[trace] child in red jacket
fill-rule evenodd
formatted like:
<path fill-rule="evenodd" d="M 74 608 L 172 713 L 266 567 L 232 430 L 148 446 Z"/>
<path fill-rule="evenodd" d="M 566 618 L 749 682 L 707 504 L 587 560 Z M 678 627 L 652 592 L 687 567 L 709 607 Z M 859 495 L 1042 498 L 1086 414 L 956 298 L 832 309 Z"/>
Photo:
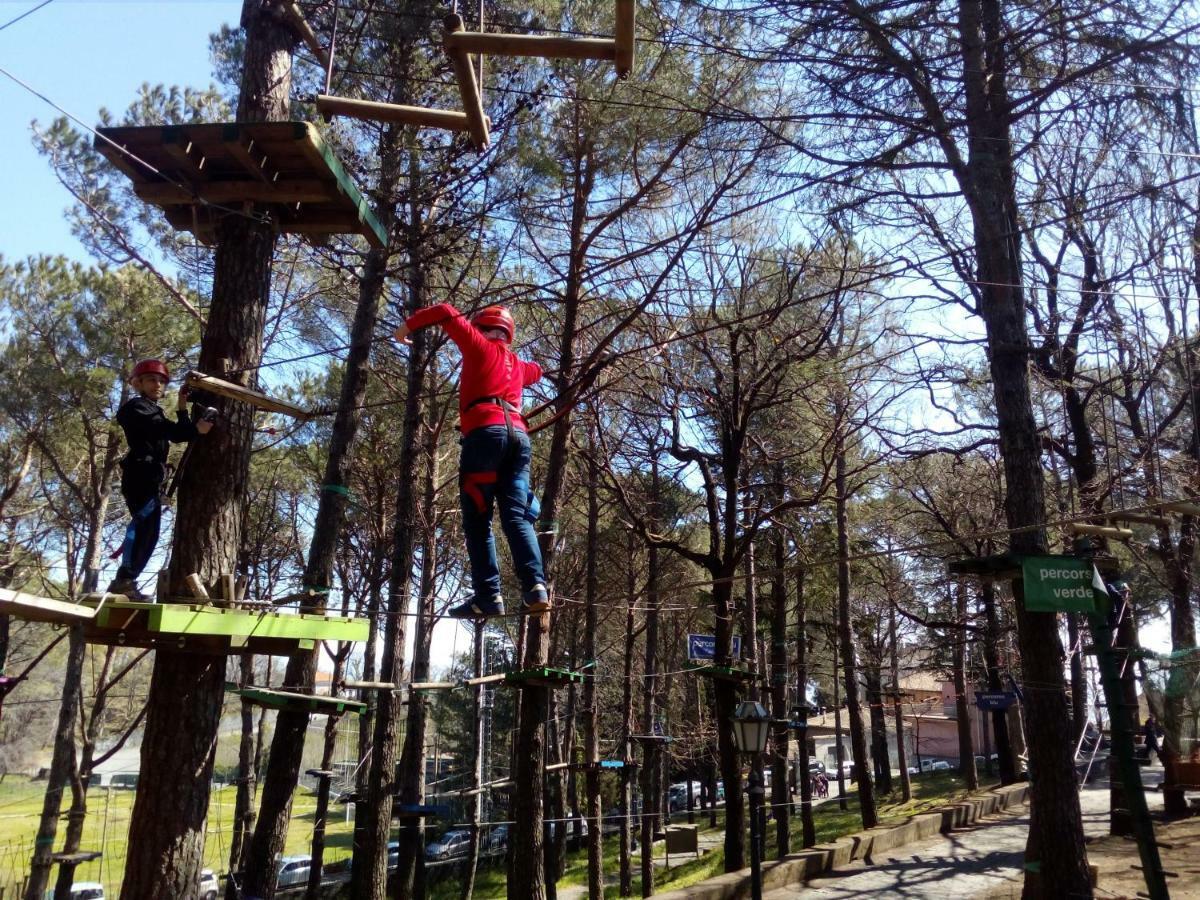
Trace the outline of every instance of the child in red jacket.
<path fill-rule="evenodd" d="M 494 505 L 499 504 L 500 519 L 523 590 L 524 610 L 540 613 L 550 607 L 539 544 L 531 522 L 537 519 L 536 501 L 529 488 L 531 452 L 527 426 L 521 414 L 522 390 L 542 377 L 540 365 L 518 359 L 510 347 L 516 330 L 509 310 L 495 305 L 475 313 L 469 321 L 453 306 L 445 303 L 419 310 L 395 330 L 396 339 L 407 344 L 412 331 L 438 324 L 461 350 L 463 361 L 459 392 L 461 442 L 460 473 L 460 497 L 474 596 L 449 612 L 456 618 L 479 618 L 504 614 L 499 574 L 491 525 Z"/>

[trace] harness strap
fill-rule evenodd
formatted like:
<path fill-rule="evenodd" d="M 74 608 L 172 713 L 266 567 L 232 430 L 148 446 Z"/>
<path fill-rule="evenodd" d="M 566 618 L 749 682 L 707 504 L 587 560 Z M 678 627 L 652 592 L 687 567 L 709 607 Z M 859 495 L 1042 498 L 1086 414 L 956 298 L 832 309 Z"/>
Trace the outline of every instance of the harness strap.
<path fill-rule="evenodd" d="M 498 406 L 502 409 L 508 438 L 511 444 L 515 439 L 515 430 L 512 423 L 512 415 L 521 416 L 520 409 L 501 397 L 493 395 L 476 398 L 465 407 L 468 411 L 478 405 L 485 404 L 493 404 Z"/>

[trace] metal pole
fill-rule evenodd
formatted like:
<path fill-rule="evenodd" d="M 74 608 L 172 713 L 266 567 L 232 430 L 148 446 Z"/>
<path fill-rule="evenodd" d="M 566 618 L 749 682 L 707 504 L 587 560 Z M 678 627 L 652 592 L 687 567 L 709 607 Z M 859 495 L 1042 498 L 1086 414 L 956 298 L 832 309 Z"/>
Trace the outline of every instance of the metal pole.
<path fill-rule="evenodd" d="M 763 892 L 761 869 L 761 831 L 760 812 L 764 790 L 761 774 L 758 767 L 751 765 L 747 793 L 750 797 L 751 861 L 751 900 L 762 900 Z"/>

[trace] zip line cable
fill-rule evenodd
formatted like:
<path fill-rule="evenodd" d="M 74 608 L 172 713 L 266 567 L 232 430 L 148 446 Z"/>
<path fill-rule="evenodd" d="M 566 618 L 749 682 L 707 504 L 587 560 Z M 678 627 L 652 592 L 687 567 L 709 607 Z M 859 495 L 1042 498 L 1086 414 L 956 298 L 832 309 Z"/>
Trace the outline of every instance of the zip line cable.
<path fill-rule="evenodd" d="M 49 5 L 54 0 L 44 0 L 42 2 L 0 25 L 0 32 L 1 32 L 41 9 Z"/>

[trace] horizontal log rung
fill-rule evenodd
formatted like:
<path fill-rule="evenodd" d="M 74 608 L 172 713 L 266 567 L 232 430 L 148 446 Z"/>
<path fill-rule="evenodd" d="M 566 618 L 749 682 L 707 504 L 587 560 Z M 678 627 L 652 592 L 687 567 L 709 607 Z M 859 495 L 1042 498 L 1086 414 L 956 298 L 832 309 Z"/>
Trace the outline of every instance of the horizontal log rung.
<path fill-rule="evenodd" d="M 612 39 L 468 32 L 462 31 L 445 35 L 445 45 L 447 49 L 479 55 L 548 58 L 615 60 L 617 52 L 616 42 Z"/>
<path fill-rule="evenodd" d="M 468 118 L 465 112 L 360 100 L 318 94 L 313 100 L 323 117 L 342 116 L 369 121 L 378 121 L 423 127 L 439 128 L 452 131 L 465 131 L 469 129 Z"/>

